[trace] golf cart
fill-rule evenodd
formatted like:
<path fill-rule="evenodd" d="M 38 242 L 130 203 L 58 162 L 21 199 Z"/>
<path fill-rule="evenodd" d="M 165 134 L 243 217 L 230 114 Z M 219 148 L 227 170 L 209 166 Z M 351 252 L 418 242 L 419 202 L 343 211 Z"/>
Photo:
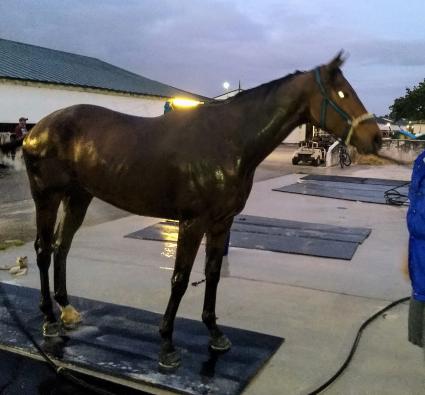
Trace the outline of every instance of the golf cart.
<path fill-rule="evenodd" d="M 300 143 L 300 147 L 295 152 L 292 159 L 292 164 L 296 166 L 299 162 L 303 162 L 305 164 L 311 164 L 315 166 L 319 166 L 320 164 L 325 162 L 326 154 L 326 150 L 323 146 L 319 146 L 319 143 L 315 141 L 304 141 Z"/>

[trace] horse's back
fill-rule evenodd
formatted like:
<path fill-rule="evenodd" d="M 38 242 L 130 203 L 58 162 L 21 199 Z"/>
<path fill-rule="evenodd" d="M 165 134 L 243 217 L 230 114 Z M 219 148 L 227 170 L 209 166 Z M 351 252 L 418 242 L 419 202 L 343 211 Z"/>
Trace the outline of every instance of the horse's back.
<path fill-rule="evenodd" d="M 23 144 L 23 153 L 30 181 L 38 180 L 38 184 L 64 186 L 70 182 L 72 174 L 75 170 L 72 165 L 78 157 L 79 152 L 86 152 L 91 146 L 88 142 L 105 139 L 106 135 L 101 133 L 106 130 L 106 125 L 110 126 L 115 124 L 115 129 L 119 124 L 126 123 L 122 120 L 131 118 L 125 114 L 112 111 L 102 107 L 91 105 L 74 105 L 54 112 L 41 119 L 31 130 L 25 138 Z"/>
<path fill-rule="evenodd" d="M 53 112 L 39 121 L 26 137 L 24 143 L 24 155 L 40 159 L 50 157 L 55 157 L 70 161 L 76 154 L 75 150 L 81 150 L 82 146 L 92 142 L 100 147 L 103 142 L 116 138 L 123 140 L 130 137 L 136 126 L 143 126 L 144 122 L 149 122 L 147 118 L 137 117 L 107 109 L 102 107 L 82 104 L 72 106 Z"/>
<path fill-rule="evenodd" d="M 126 181 L 131 187 L 135 185 L 139 177 L 138 171 L 134 171 L 135 167 L 139 169 L 148 168 L 152 160 L 152 152 L 157 152 L 158 143 L 161 139 L 161 130 L 162 120 L 157 118 L 143 118 L 117 112 L 101 107 L 90 105 L 76 105 L 59 110 L 41 119 L 26 137 L 23 146 L 23 150 L 28 174 L 31 182 L 39 189 L 53 188 L 65 190 L 71 185 L 79 185 L 94 195 L 111 202 L 112 189 L 119 187 L 126 188 L 126 184 L 120 185 Z"/>

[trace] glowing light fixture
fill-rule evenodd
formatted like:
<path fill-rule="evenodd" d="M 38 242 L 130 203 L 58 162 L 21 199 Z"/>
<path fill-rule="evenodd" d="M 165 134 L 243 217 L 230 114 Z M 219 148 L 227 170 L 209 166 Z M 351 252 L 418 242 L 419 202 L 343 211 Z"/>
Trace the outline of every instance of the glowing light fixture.
<path fill-rule="evenodd" d="M 229 82 L 225 81 L 223 84 L 223 88 L 226 90 L 228 90 L 230 86 Z"/>
<path fill-rule="evenodd" d="M 338 95 L 340 98 L 344 98 L 345 96 L 344 92 L 340 91 L 338 91 Z"/>
<path fill-rule="evenodd" d="M 177 97 L 171 100 L 173 106 L 178 107 L 190 108 L 191 107 L 196 107 L 201 104 L 204 104 L 204 102 L 199 101 L 195 100 L 182 98 Z"/>

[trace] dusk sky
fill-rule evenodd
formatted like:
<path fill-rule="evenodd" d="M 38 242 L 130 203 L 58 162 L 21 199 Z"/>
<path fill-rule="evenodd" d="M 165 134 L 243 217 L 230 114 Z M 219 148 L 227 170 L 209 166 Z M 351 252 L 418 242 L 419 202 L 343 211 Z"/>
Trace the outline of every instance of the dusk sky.
<path fill-rule="evenodd" d="M 101 1 L 85 0 L 0 0 L 0 38 L 8 39 L 94 57 L 144 76 L 192 92 L 212 97 L 223 93 L 222 82 L 229 81 L 230 89 L 236 89 L 240 79 L 243 88 L 249 88 L 283 76 L 296 70 L 308 70 L 331 59 L 342 48 L 351 55 L 342 70 L 359 95 L 368 110 L 379 115 L 386 114 L 394 99 L 405 94 L 405 88 L 416 85 L 425 79 L 425 0 L 357 0 L 325 0 L 321 1 L 305 0 L 197 0 L 105 0 Z"/>

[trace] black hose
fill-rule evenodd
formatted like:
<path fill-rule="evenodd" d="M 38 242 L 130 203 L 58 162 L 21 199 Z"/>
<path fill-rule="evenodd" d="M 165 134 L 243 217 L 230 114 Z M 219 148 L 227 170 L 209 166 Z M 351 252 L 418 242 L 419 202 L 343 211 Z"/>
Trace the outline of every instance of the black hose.
<path fill-rule="evenodd" d="M 397 189 L 407 185 L 410 184 L 410 181 L 403 184 L 390 189 L 386 191 L 385 190 L 384 196 L 387 204 L 399 206 L 405 205 L 408 199 L 408 195 L 400 193 Z"/>
<path fill-rule="evenodd" d="M 351 361 L 353 357 L 359 343 L 362 333 L 367 326 L 378 317 L 385 312 L 390 309 L 397 305 L 410 300 L 410 297 L 405 297 L 391 303 L 371 316 L 367 320 L 363 322 L 358 331 L 355 339 L 351 349 L 348 356 L 342 365 L 334 375 L 318 388 L 308 394 L 309 395 L 315 395 L 320 393 L 336 380 L 343 372 L 347 368 Z"/>
<path fill-rule="evenodd" d="M 45 361 L 46 361 L 50 369 L 55 373 L 76 384 L 97 394 L 102 395 L 116 395 L 111 392 L 95 387 L 88 383 L 76 377 L 66 368 L 59 366 L 46 354 L 42 348 L 27 329 L 20 319 L 12 305 L 12 304 L 0 281 L 0 295 L 3 296 L 4 305 L 15 322 L 20 330 L 22 331 L 31 342 Z M 11 385 L 9 384 L 13 381 L 13 377 L 7 384 L 6 386 Z"/>

